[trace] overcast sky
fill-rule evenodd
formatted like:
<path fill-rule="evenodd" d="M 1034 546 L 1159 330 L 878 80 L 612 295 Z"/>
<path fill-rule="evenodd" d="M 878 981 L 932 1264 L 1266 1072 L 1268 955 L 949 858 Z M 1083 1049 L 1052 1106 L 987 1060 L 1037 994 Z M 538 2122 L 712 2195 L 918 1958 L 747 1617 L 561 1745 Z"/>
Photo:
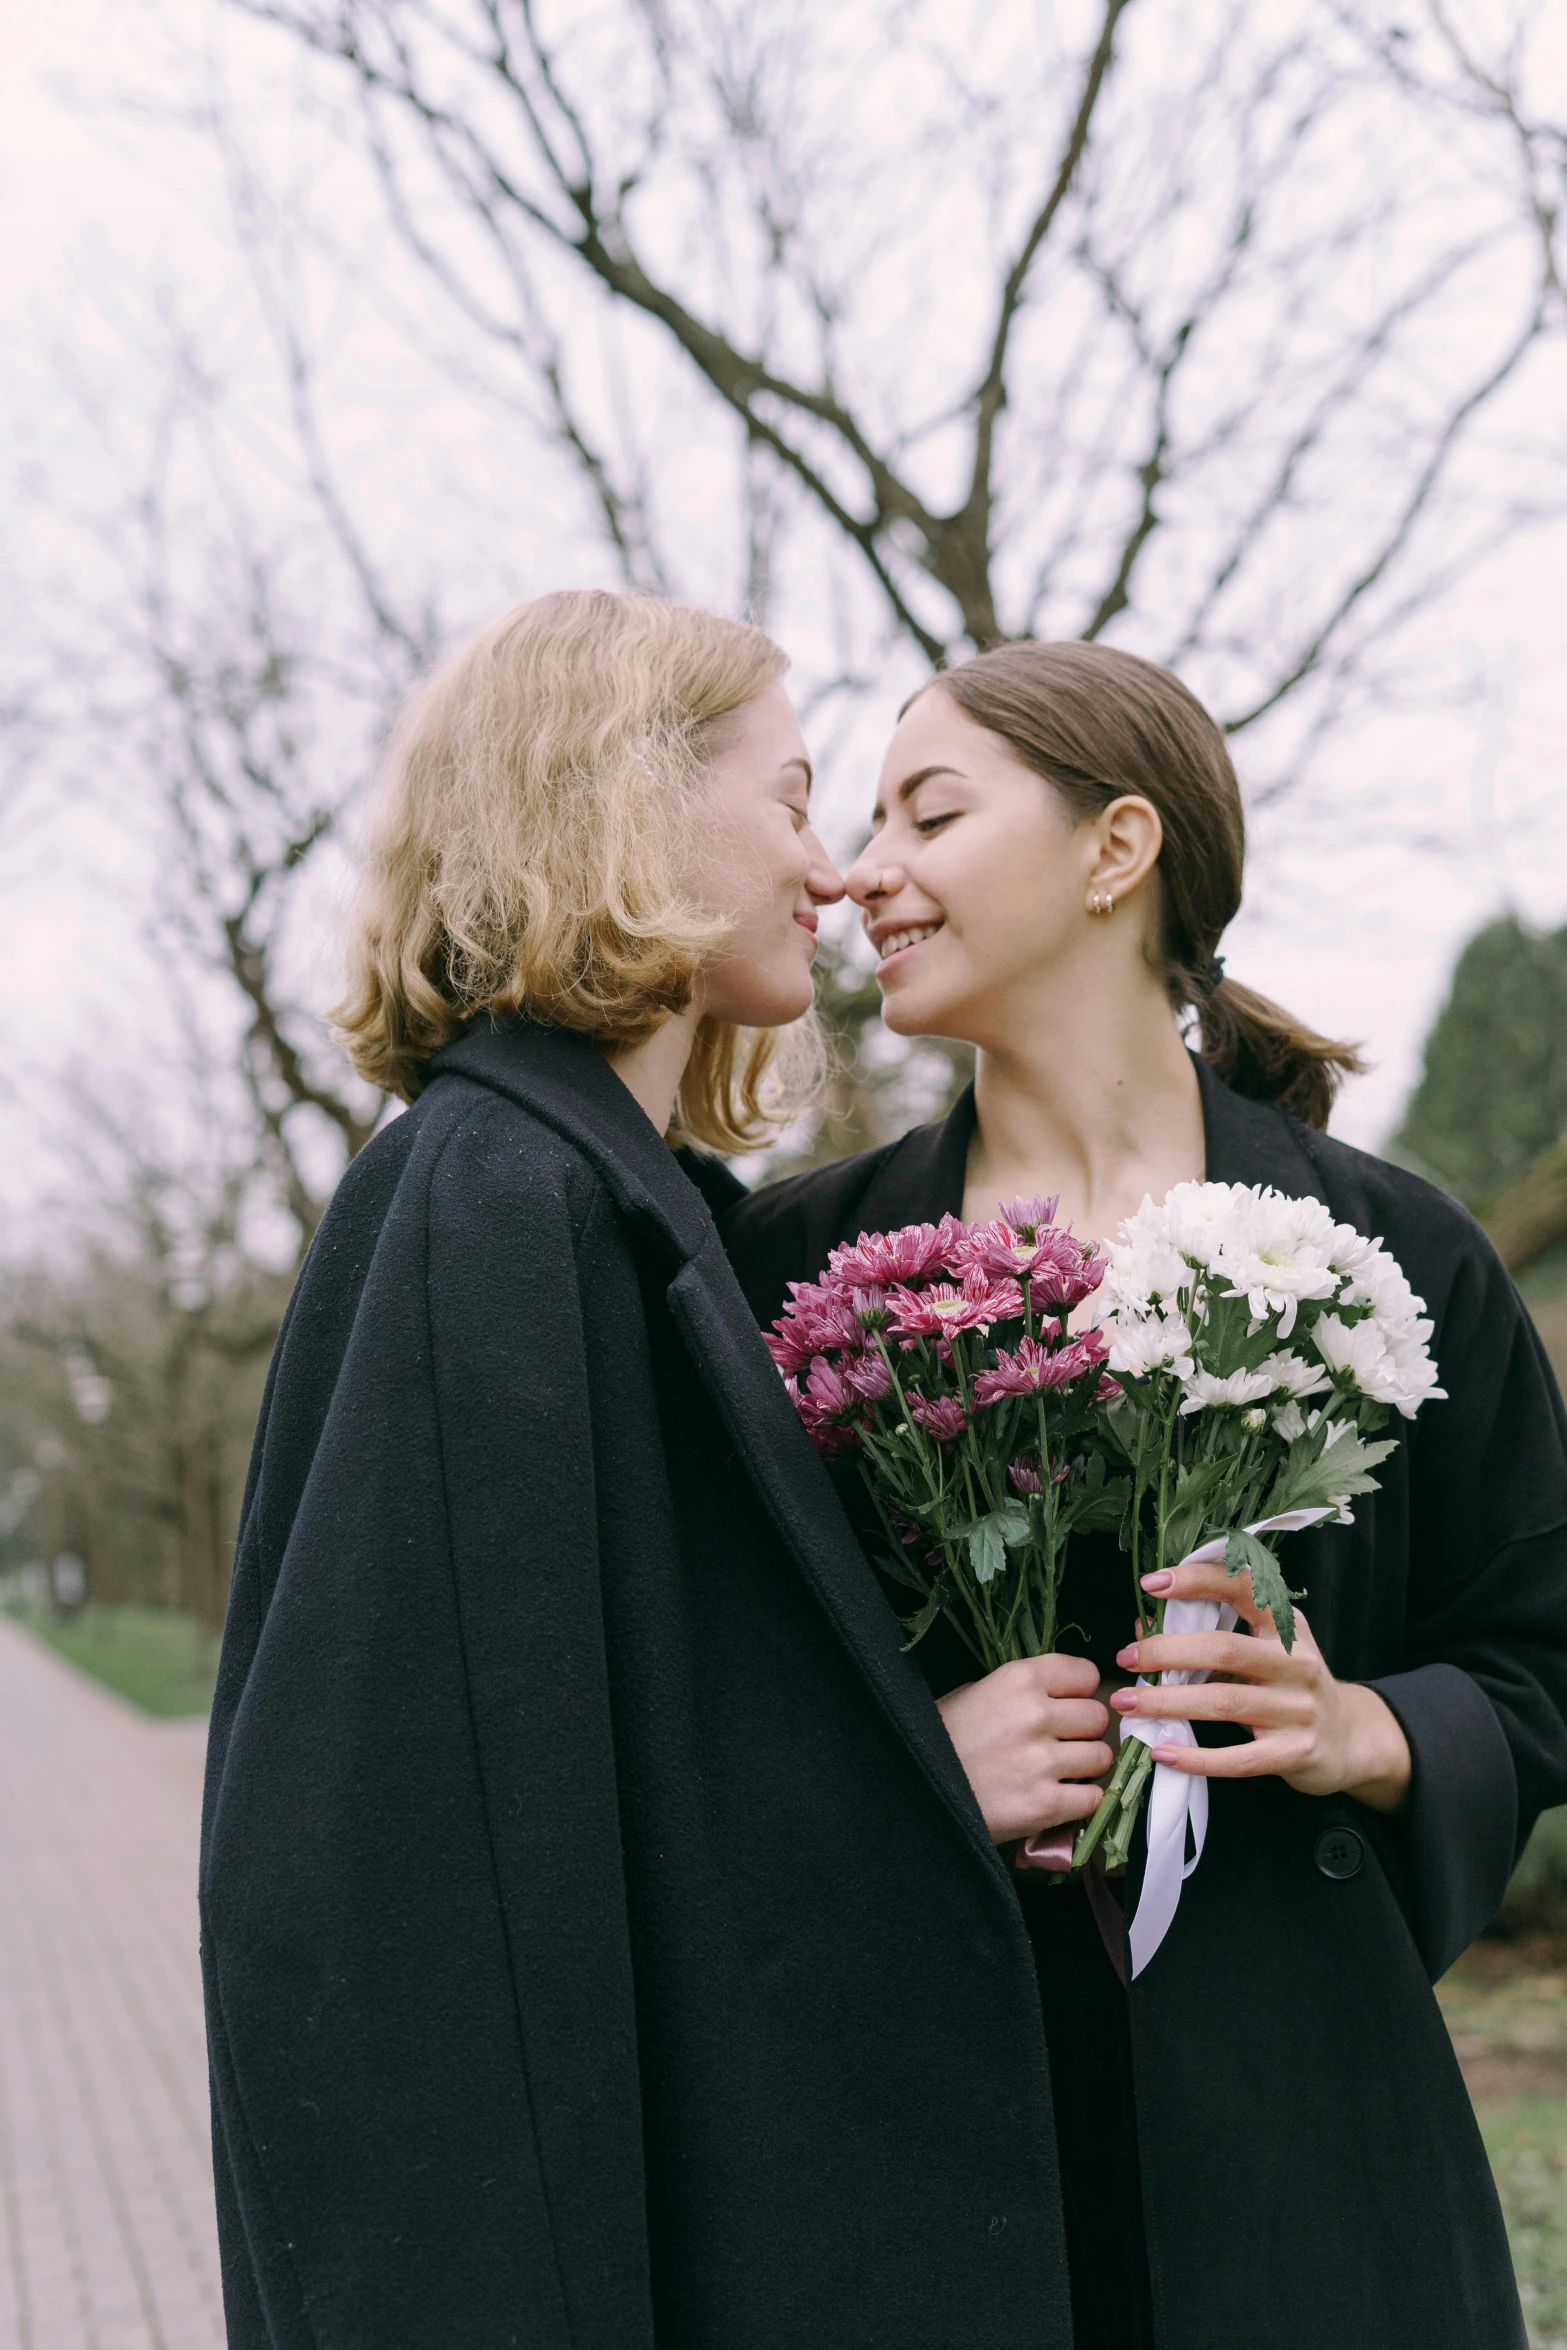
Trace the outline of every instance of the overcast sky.
<path fill-rule="evenodd" d="M 1550 524 L 1472 575 L 1426 626 L 1418 648 L 1423 673 L 1464 685 L 1458 706 L 1400 708 L 1363 727 L 1335 754 L 1340 808 L 1373 801 L 1393 776 L 1430 812 L 1423 845 L 1373 846 L 1339 836 L 1333 823 L 1287 823 L 1268 830 L 1248 906 L 1226 943 L 1232 970 L 1330 1031 L 1365 1039 L 1374 1072 L 1348 1089 L 1335 1122 L 1347 1139 L 1375 1146 L 1394 1121 L 1457 946 L 1483 920 L 1507 908 L 1540 925 L 1567 921 L 1567 812 L 1562 621 L 1567 525 Z M 230 270 L 211 170 L 186 138 L 115 111 L 115 94 L 172 90 L 222 17 L 205 0 L 1 0 L 6 63 L 0 136 L 0 334 L 15 358 L 2 412 L 16 506 L 0 583 L 0 611 L 58 594 L 75 556 L 50 526 L 59 354 L 101 369 L 126 328 L 170 288 L 222 319 Z M 0 834 L 0 990 L 24 1015 L 7 1021 L 0 1074 L 35 1100 L 50 1068 L 84 1051 L 134 1060 L 144 1031 L 135 996 L 145 972 L 138 932 L 147 843 L 103 810 L 89 814 L 49 777 L 26 825 Z M 489 547 L 441 543 L 436 513 L 458 509 L 434 484 L 482 484 L 487 454 L 475 411 L 406 367 L 395 382 L 361 358 L 356 386 L 340 367 L 337 426 L 359 486 L 394 513 L 417 472 L 427 495 L 407 508 L 408 526 L 453 574 L 452 608 L 476 617 L 507 595 L 609 574 L 546 481 L 510 482 L 500 500 L 510 519 Z M 867 806 L 877 741 L 907 680 L 898 676 L 832 768 L 826 830 L 847 846 Z M 1534 366 L 1514 412 L 1514 426 L 1548 435 L 1563 409 L 1560 349 Z M 1567 455 L 1558 428 L 1556 477 L 1541 482 L 1542 503 L 1567 497 Z M 26 1150 L 7 1170 L 13 1203 L 27 1197 Z M 375 329 L 344 325 L 343 349 L 371 351 Z M 692 486 L 691 530 L 701 532 L 700 483 Z M 368 215 L 344 231 L 374 242 Z M 128 409 L 144 395 L 127 380 Z"/>

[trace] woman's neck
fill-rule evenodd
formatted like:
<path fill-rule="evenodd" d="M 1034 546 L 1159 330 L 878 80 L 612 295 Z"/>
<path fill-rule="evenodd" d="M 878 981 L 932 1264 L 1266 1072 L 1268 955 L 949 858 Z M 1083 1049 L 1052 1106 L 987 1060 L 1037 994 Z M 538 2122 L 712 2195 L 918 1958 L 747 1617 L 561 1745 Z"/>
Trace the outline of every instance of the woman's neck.
<path fill-rule="evenodd" d="M 666 1135 L 673 1119 L 676 1100 L 695 1043 L 699 1014 L 694 1008 L 671 1016 L 652 1036 L 635 1045 L 606 1053 L 607 1062 L 634 1097 L 661 1137 Z"/>
<path fill-rule="evenodd" d="M 1060 1216 L 1086 1238 L 1103 1239 L 1151 1193 L 1156 1199 L 1178 1181 L 1203 1178 L 1205 1156 L 1201 1100 L 1197 1079 L 1161 990 L 1140 987 L 1128 992 L 1108 988 L 1094 999 L 1056 1007 L 1037 1005 L 1008 1025 L 1007 1037 L 980 1048 L 976 1072 L 977 1129 L 970 1149 L 964 1213 L 971 1220 L 994 1216 L 999 1202 L 1021 1195 L 1060 1194 Z"/>

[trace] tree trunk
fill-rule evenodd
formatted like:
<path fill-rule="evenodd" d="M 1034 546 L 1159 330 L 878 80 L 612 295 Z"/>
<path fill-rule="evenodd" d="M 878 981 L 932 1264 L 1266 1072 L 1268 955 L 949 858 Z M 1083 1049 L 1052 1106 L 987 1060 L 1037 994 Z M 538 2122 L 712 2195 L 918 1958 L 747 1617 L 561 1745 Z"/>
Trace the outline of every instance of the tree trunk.
<path fill-rule="evenodd" d="M 1488 1203 L 1480 1221 L 1508 1268 L 1516 1273 L 1531 1264 L 1567 1236 L 1567 1143 L 1560 1143 L 1540 1156 L 1518 1177 Z"/>

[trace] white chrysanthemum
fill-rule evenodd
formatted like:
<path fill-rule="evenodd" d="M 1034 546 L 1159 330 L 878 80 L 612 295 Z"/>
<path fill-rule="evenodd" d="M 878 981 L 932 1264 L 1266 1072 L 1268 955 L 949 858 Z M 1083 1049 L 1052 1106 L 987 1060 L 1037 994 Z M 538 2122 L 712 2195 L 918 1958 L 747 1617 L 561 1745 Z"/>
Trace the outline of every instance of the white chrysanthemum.
<path fill-rule="evenodd" d="M 1112 1328 L 1108 1367 L 1114 1376 L 1146 1377 L 1158 1372 L 1171 1372 L 1183 1381 L 1191 1376 L 1195 1368 L 1190 1331 L 1180 1316 L 1155 1312 L 1118 1321 Z"/>
<path fill-rule="evenodd" d="M 1194 1278 L 1191 1268 L 1178 1251 L 1156 1234 L 1143 1233 L 1130 1243 L 1112 1243 L 1107 1270 L 1101 1290 L 1100 1320 L 1113 1311 L 1141 1314 L 1158 1303 L 1172 1304 Z"/>
<path fill-rule="evenodd" d="M 1340 1289 L 1340 1278 L 1329 1261 L 1335 1229 L 1329 1210 L 1319 1200 L 1290 1198 L 1270 1190 L 1260 1193 L 1234 1248 L 1225 1251 L 1221 1268 L 1233 1285 L 1226 1294 L 1245 1298 L 1255 1322 L 1277 1313 L 1281 1338 L 1291 1335 L 1300 1301 L 1332 1299 Z"/>
<path fill-rule="evenodd" d="M 1333 1227 L 1329 1255 L 1333 1269 L 1343 1275 L 1354 1276 L 1367 1263 L 1379 1257 L 1392 1264 L 1380 1241 L 1361 1234 L 1351 1225 L 1340 1224 Z"/>
<path fill-rule="evenodd" d="M 1308 1420 L 1299 1403 L 1293 1398 L 1272 1415 L 1272 1428 L 1285 1444 L 1291 1444 L 1308 1431 Z"/>
<path fill-rule="evenodd" d="M 1389 1364 L 1386 1339 L 1373 1318 L 1346 1324 L 1337 1313 L 1320 1316 L 1312 1333 L 1314 1344 L 1331 1371 L 1351 1379 L 1364 1393 L 1371 1394 L 1384 1383 Z"/>
<path fill-rule="evenodd" d="M 1397 1409 L 1406 1418 L 1414 1418 L 1421 1402 L 1444 1395 L 1436 1383 L 1436 1367 L 1425 1344 L 1432 1325 L 1417 1323 L 1390 1343 L 1389 1333 L 1373 1315 L 1349 1326 L 1336 1313 L 1320 1317 L 1313 1331 L 1313 1342 L 1330 1369 L 1371 1400 Z"/>
<path fill-rule="evenodd" d="M 1259 1373 L 1268 1375 L 1272 1391 L 1281 1391 L 1292 1398 L 1300 1398 L 1320 1392 L 1329 1385 L 1329 1380 L 1321 1365 L 1288 1350 L 1279 1350 L 1267 1357 L 1258 1367 Z"/>
<path fill-rule="evenodd" d="M 1197 1370 L 1184 1380 L 1185 1392 L 1178 1411 L 1184 1416 L 1206 1408 L 1228 1406 L 1247 1406 L 1258 1402 L 1273 1391 L 1274 1381 L 1259 1371 L 1238 1370 L 1224 1376 Z"/>
<path fill-rule="evenodd" d="M 1413 1293 L 1400 1265 L 1379 1245 L 1363 1264 L 1358 1264 L 1338 1304 L 1372 1309 L 1372 1319 L 1389 1343 L 1423 1347 L 1431 1333 L 1431 1323 L 1422 1320 L 1427 1301 Z"/>
<path fill-rule="evenodd" d="M 1427 1344 L 1434 1328 L 1430 1320 L 1416 1319 L 1403 1328 L 1384 1332 L 1395 1376 L 1401 1387 L 1398 1407 L 1405 1417 L 1413 1417 L 1423 1401 L 1444 1399 L 1446 1392 L 1437 1384 L 1438 1370 Z"/>
<path fill-rule="evenodd" d="M 1187 1183 L 1174 1187 L 1162 1205 L 1163 1231 L 1170 1244 L 1195 1264 L 1211 1269 L 1220 1266 L 1243 1241 L 1261 1198 L 1256 1188 L 1218 1183 Z"/>

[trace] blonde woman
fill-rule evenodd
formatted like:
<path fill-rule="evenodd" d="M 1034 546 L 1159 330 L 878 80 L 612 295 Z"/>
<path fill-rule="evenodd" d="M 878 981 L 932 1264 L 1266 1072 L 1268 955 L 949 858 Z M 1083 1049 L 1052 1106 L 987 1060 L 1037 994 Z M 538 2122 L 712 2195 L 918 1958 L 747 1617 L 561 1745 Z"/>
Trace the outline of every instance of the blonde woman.
<path fill-rule="evenodd" d="M 1071 2332 L 1045 2055 L 1027 1933 L 953 1746 L 773 1370 L 718 1241 L 709 1205 L 739 1192 L 716 1158 L 757 1138 L 769 1035 L 807 1009 L 817 909 L 842 890 L 809 825 L 810 768 L 774 646 L 756 630 L 636 599 L 580 593 L 528 604 L 479 636 L 416 703 L 397 747 L 371 853 L 341 1030 L 364 1073 L 409 1103 L 349 1169 L 311 1250 L 278 1345 L 253 1460 L 212 1732 L 200 1888 L 229 2343 L 245 2350 L 865 2350 L 1066 2350 Z"/>

